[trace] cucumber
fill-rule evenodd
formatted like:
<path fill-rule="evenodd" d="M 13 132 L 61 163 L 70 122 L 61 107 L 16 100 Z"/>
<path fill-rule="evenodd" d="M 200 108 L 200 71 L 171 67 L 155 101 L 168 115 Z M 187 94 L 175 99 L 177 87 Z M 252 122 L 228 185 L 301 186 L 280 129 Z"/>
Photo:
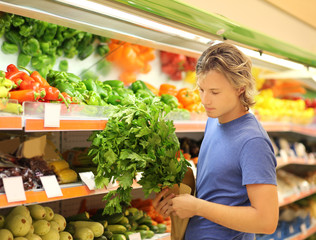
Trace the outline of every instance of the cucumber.
<path fill-rule="evenodd" d="M 107 237 L 107 239 L 111 239 L 113 235 L 114 234 L 106 229 L 103 234 L 103 236 Z"/>
<path fill-rule="evenodd" d="M 94 221 L 100 221 L 104 220 L 108 221 L 109 224 L 115 224 L 121 221 L 124 216 L 124 214 L 122 213 L 116 213 L 112 215 L 102 215 L 102 213 L 101 211 L 97 211 L 97 213 L 90 218 Z"/>
<path fill-rule="evenodd" d="M 136 232 L 139 232 L 141 236 L 141 239 L 145 239 L 147 236 L 147 230 L 136 230 Z"/>
<path fill-rule="evenodd" d="M 113 240 L 127 240 L 125 236 L 126 235 L 120 234 L 113 234 L 112 239 Z"/>
<path fill-rule="evenodd" d="M 102 235 L 102 236 L 95 238 L 93 239 L 96 240 L 108 240 L 107 237 L 106 237 Z"/>
<path fill-rule="evenodd" d="M 161 223 L 159 224 L 157 224 L 158 229 L 157 233 L 165 233 L 166 231 L 166 225 Z"/>
<path fill-rule="evenodd" d="M 151 229 L 146 225 L 142 224 L 144 225 L 139 225 L 136 230 L 146 230 L 146 231 Z"/>
<path fill-rule="evenodd" d="M 117 225 L 108 225 L 107 229 L 114 234 L 122 234 L 126 232 L 127 230 L 125 226 L 116 224 Z"/>
<path fill-rule="evenodd" d="M 152 238 L 155 234 L 153 231 L 149 230 L 146 232 L 146 238 Z"/>
<path fill-rule="evenodd" d="M 129 223 L 129 219 L 127 217 L 123 216 L 123 218 L 117 223 L 119 224 L 123 224 L 121 225 L 128 224 Z"/>
<path fill-rule="evenodd" d="M 74 225 L 76 229 L 84 227 L 90 228 L 89 229 L 93 232 L 94 236 L 94 237 L 98 237 L 102 236 L 104 232 L 104 228 L 102 224 L 98 222 L 88 221 L 72 221 L 74 222 L 69 222 L 70 225 Z"/>
<path fill-rule="evenodd" d="M 85 211 L 85 212 L 80 213 L 72 216 L 66 217 L 66 221 L 68 222 L 73 221 L 88 221 L 90 217 L 88 212 Z"/>
<path fill-rule="evenodd" d="M 154 232 L 155 233 L 159 232 L 158 231 L 158 227 L 155 225 L 151 225 L 150 228 L 150 230 Z"/>
<path fill-rule="evenodd" d="M 88 228 L 87 227 L 84 227 L 76 229 L 76 231 L 74 235 L 74 239 L 77 240 L 92 240 L 94 239 L 94 235 L 92 231 Z"/>

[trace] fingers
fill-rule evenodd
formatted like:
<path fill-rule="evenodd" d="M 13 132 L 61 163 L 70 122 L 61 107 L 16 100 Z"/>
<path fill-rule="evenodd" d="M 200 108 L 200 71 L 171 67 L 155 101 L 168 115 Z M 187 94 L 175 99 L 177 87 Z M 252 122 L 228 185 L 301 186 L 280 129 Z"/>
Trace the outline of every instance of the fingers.
<path fill-rule="evenodd" d="M 170 215 L 173 211 L 172 206 L 172 201 L 170 200 L 161 208 L 160 213 L 164 218 L 170 216 Z"/>
<path fill-rule="evenodd" d="M 161 201 L 164 196 L 168 193 L 169 190 L 170 189 L 166 188 L 164 189 L 158 194 L 157 195 L 155 199 L 153 201 L 153 205 L 155 209 Z"/>

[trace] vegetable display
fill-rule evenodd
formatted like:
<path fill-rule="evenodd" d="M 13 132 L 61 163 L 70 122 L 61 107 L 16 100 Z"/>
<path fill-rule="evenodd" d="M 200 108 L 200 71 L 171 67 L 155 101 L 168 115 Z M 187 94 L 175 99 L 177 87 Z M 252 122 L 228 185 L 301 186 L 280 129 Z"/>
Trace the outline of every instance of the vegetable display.
<path fill-rule="evenodd" d="M 109 50 L 107 43 L 109 39 L 105 37 L 98 36 L 82 31 L 30 18 L 13 14 L 5 13 L 0 16 L 0 38 L 3 34 L 5 39 L 1 47 L 1 49 L 4 54 L 14 54 L 18 53 L 17 65 L 25 67 L 30 63 L 35 70 L 39 71 L 41 75 L 45 77 L 49 70 L 52 69 L 55 64 L 57 58 L 63 56 L 67 58 L 73 58 L 77 56 L 79 60 L 83 60 L 87 58 L 95 52 L 103 58 Z M 62 62 L 59 66 L 61 70 L 67 70 L 68 67 L 66 62 Z"/>
<path fill-rule="evenodd" d="M 122 206 L 129 206 L 131 199 L 132 184 L 138 173 L 142 173 L 142 177 L 138 182 L 143 188 L 144 193 L 147 197 L 151 192 L 158 192 L 165 187 L 171 187 L 175 184 L 179 184 L 184 176 L 189 163 L 184 159 L 182 155 L 177 159 L 176 154 L 180 147 L 178 139 L 175 134 L 175 130 L 173 122 L 165 119 L 167 112 L 164 111 L 164 104 L 155 96 L 149 106 L 132 95 L 128 95 L 126 106 L 117 105 L 110 108 L 109 118 L 106 127 L 103 131 L 93 133 L 89 139 L 92 143 L 90 149 L 89 154 L 93 159 L 92 161 L 97 164 L 97 173 L 95 177 L 96 187 L 102 187 L 106 186 L 111 182 L 112 177 L 119 182 L 119 186 L 117 190 L 111 191 L 103 198 L 106 203 L 103 213 L 110 214 L 119 213 L 123 211 Z"/>

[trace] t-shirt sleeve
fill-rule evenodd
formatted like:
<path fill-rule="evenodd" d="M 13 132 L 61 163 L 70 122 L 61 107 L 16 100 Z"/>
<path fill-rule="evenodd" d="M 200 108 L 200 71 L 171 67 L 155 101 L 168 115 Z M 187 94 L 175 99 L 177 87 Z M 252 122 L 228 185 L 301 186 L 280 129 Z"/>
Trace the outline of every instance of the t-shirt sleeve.
<path fill-rule="evenodd" d="M 276 164 L 277 166 L 276 160 L 271 143 L 267 140 L 263 138 L 255 138 L 248 141 L 244 146 L 241 152 L 241 160 L 240 165 L 242 173 L 242 183 L 244 186 L 248 184 L 270 184 L 277 185 L 276 176 Z"/>

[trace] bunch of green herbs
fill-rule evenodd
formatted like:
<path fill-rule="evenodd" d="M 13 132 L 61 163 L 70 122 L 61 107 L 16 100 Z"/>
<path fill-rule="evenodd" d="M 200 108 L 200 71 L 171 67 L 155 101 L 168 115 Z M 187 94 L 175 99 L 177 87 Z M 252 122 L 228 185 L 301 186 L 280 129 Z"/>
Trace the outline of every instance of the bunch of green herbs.
<path fill-rule="evenodd" d="M 152 103 L 148 105 L 131 95 L 126 100 L 127 104 L 123 106 L 119 105 L 111 107 L 109 111 L 109 118 L 105 129 L 100 132 L 95 132 L 88 138 L 92 142 L 89 153 L 97 167 L 97 173 L 95 177 L 95 183 L 98 188 L 106 187 L 112 181 L 118 180 L 118 188 L 105 195 L 103 199 L 106 202 L 103 214 L 111 214 L 118 213 L 123 211 L 122 206 L 129 206 L 131 199 L 131 193 L 133 181 L 138 173 L 141 173 L 141 179 L 137 182 L 141 185 L 146 198 L 151 192 L 159 192 L 165 187 L 173 187 L 174 184 L 179 184 L 182 180 L 189 164 L 181 153 L 179 158 L 176 156 L 180 149 L 179 141 L 175 133 L 174 125 L 172 121 L 165 118 L 167 114 L 165 110 L 165 105 L 160 101 L 158 97 L 153 98 Z"/>

